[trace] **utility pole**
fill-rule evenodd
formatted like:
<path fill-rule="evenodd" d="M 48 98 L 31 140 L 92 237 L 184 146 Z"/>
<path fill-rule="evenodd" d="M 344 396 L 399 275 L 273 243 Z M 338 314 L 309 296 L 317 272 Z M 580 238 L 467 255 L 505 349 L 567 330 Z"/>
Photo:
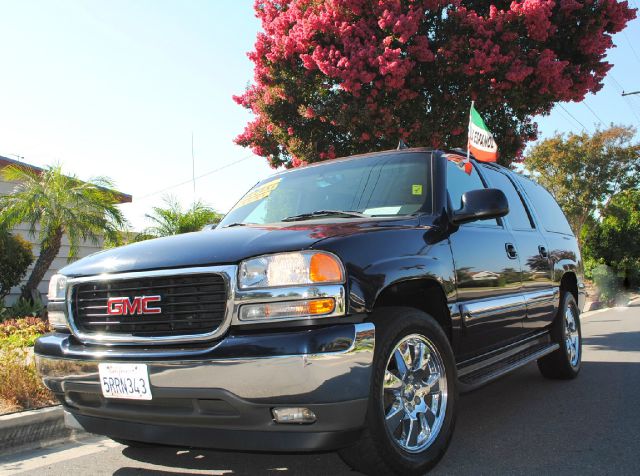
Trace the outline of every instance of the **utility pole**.
<path fill-rule="evenodd" d="M 192 165 L 192 172 L 193 190 L 194 197 L 193 199 L 195 203 L 196 190 L 195 175 L 195 168 L 194 147 L 194 135 L 192 130 L 191 137 L 191 145 Z"/>
<path fill-rule="evenodd" d="M 640 94 L 640 89 L 639 91 L 629 92 L 624 92 L 623 90 L 622 95 L 623 96 L 627 96 L 631 95 Z"/>

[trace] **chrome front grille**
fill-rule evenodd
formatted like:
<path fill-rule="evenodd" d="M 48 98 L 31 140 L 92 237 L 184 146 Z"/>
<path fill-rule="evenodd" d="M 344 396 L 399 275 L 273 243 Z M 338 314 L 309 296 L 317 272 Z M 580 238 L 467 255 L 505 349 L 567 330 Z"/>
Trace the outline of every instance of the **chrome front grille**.
<path fill-rule="evenodd" d="M 70 323 L 75 334 L 84 341 L 128 343 L 159 343 L 193 341 L 216 337 L 229 327 L 226 321 L 229 304 L 229 274 L 224 272 L 208 272 L 206 268 L 173 271 L 167 270 L 145 273 L 134 273 L 76 279 L 70 286 L 67 294 Z M 146 309 L 142 310 L 142 300 L 149 297 L 153 298 Z M 113 312 L 125 307 L 125 312 Z"/>

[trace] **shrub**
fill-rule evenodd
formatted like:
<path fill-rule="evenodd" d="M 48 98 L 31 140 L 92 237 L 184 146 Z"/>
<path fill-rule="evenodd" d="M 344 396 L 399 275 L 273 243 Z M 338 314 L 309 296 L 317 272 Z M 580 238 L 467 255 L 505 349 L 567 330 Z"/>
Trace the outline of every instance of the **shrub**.
<path fill-rule="evenodd" d="M 5 345 L 0 350 L 0 358 L 2 362 L 0 369 L 0 412 L 8 412 L 42 407 L 54 404 L 55 399 L 52 393 L 44 386 L 38 373 L 30 349 L 13 345 Z"/>
<path fill-rule="evenodd" d="M 28 347 L 33 346 L 36 339 L 43 334 L 51 331 L 49 324 L 37 317 L 28 317 L 20 319 L 8 319 L 0 324 L 0 347 L 14 346 Z"/>
<path fill-rule="evenodd" d="M 40 407 L 55 403 L 54 395 L 43 385 L 36 368 L 31 348 L 36 338 L 45 333 L 50 331 L 49 325 L 41 319 L 34 317 L 29 317 L 21 319 L 11 319 L 0 323 L 0 358 L 2 362 L 0 369 L 0 413 Z"/>
<path fill-rule="evenodd" d="M 600 294 L 600 300 L 610 303 L 616 296 L 619 290 L 618 280 L 616 275 L 611 268 L 603 264 L 601 264 L 592 269 L 592 274 L 594 283 Z"/>
<path fill-rule="evenodd" d="M 34 258 L 32 251 L 31 244 L 22 237 L 12 235 L 7 232 L 0 229 L 0 301 L 4 298 L 14 286 L 18 285 L 25 275 L 29 265 L 33 262 Z"/>
<path fill-rule="evenodd" d="M 33 302 L 20 297 L 11 307 L 9 307 L 5 312 L 3 318 L 12 318 L 39 317 L 43 317 L 46 308 L 40 299 L 34 299 Z"/>

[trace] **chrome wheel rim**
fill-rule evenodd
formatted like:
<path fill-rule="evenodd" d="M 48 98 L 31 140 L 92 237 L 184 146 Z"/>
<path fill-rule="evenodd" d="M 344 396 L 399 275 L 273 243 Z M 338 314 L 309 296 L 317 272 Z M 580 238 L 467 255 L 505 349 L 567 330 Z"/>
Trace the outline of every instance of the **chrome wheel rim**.
<path fill-rule="evenodd" d="M 442 427 L 446 415 L 447 399 L 447 382 L 446 373 L 442 357 L 431 341 L 420 334 L 412 334 L 405 337 L 396 345 L 387 362 L 382 391 L 383 408 L 386 430 L 391 438 L 401 449 L 410 453 L 418 453 L 429 447 L 437 437 Z"/>
<path fill-rule="evenodd" d="M 569 361 L 572 367 L 577 367 L 580 357 L 580 337 L 577 325 L 577 320 L 574 311 L 572 307 L 567 307 L 564 314 L 565 332 L 565 347 Z"/>

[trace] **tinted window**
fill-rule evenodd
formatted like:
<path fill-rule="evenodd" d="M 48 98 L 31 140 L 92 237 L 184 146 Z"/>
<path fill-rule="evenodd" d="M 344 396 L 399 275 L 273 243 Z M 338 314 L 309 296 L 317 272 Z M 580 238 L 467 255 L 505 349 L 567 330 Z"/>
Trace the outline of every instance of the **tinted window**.
<path fill-rule="evenodd" d="M 259 224 L 274 223 L 286 218 L 321 210 L 355 211 L 371 216 L 389 216 L 406 215 L 431 208 L 430 161 L 426 154 L 404 153 L 372 156 L 323 164 L 293 170 L 262 181 L 253 188 L 238 202 L 221 223 L 222 227 L 232 223 L 248 223 Z"/>
<path fill-rule="evenodd" d="M 573 235 L 571 228 L 564 214 L 553 197 L 548 191 L 538 184 L 530 180 L 520 177 L 519 180 L 523 187 L 526 194 L 532 203 L 541 222 L 542 227 L 547 231 Z"/>
<path fill-rule="evenodd" d="M 461 162 L 451 159 L 447 159 L 447 187 L 453 209 L 456 210 L 461 207 L 461 200 L 463 193 L 473 190 L 486 188 L 475 167 L 471 168 L 471 173 L 467 173 L 464 169 Z M 498 226 L 497 219 L 488 219 L 490 220 L 475 221 L 470 224 L 489 226 Z"/>
<path fill-rule="evenodd" d="M 509 204 L 509 211 L 507 218 L 513 229 L 520 230 L 530 230 L 534 228 L 532 225 L 529 215 L 521 198 L 510 179 L 503 173 L 489 167 L 483 167 L 484 172 L 492 186 L 501 190 L 505 193 Z"/>

